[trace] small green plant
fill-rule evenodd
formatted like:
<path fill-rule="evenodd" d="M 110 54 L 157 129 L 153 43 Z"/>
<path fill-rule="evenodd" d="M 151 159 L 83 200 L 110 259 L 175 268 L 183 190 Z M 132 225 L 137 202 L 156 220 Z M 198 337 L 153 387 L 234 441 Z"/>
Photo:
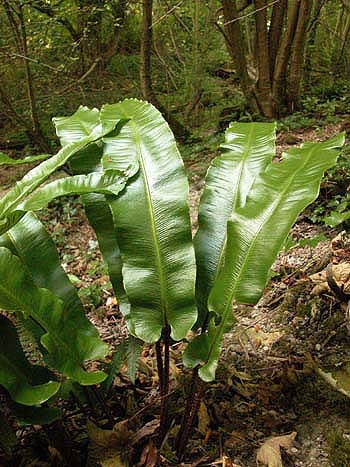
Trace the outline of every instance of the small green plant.
<path fill-rule="evenodd" d="M 82 107 L 73 116 L 53 119 L 63 148 L 59 153 L 30 172 L 0 203 L 0 225 L 6 239 L 0 249 L 0 272 L 7 277 L 6 286 L 0 289 L 0 307 L 24 318 L 28 316 L 43 327 L 39 341 L 48 365 L 81 384 L 100 382 L 106 375 L 78 371 L 90 350 L 90 357 L 99 358 L 102 354 L 93 350 L 84 340 L 90 338 L 92 331 L 82 330 L 79 320 L 75 319 L 76 339 L 62 324 L 62 303 L 45 290 L 52 288 L 56 294 L 63 293 L 51 274 L 40 277 L 47 266 L 38 236 L 30 237 L 30 226 L 38 221 L 30 211 L 41 209 L 51 200 L 61 195 L 80 193 L 88 219 L 96 234 L 101 252 L 107 265 L 111 282 L 129 329 L 131 350 L 123 354 L 138 355 L 139 341 L 155 345 L 161 402 L 160 424 L 158 446 L 162 445 L 168 427 L 169 353 L 171 341 L 185 340 L 191 328 L 197 330 L 197 336 L 188 344 L 183 356 L 185 367 L 193 369 L 193 380 L 177 443 L 178 457 L 182 459 L 186 442 L 203 393 L 203 384 L 214 380 L 224 334 L 231 329 L 235 320 L 231 310 L 233 302 L 253 305 L 259 300 L 266 284 L 270 268 L 298 214 L 316 198 L 324 171 L 333 165 L 345 138 L 341 135 L 322 143 L 307 143 L 288 152 L 280 163 L 272 163 L 275 153 L 275 123 L 232 123 L 226 133 L 221 155 L 213 160 L 206 176 L 206 184 L 199 208 L 199 229 L 192 242 L 188 202 L 188 184 L 182 160 L 169 127 L 159 112 L 149 104 L 131 98 L 118 104 L 102 106 L 101 111 Z M 54 169 L 68 161 L 75 175 L 40 187 Z M 47 325 L 48 313 L 44 297 L 50 299 L 57 311 Z M 27 304 L 33 295 L 43 307 L 43 316 Z M 21 298 L 20 303 L 14 302 L 9 290 L 15 291 Z M 72 359 L 69 354 L 72 344 L 80 358 Z M 121 358 L 113 357 L 114 372 L 119 367 Z M 25 247 L 26 255 L 17 246 L 18 241 Z M 6 378 L 1 378 L 0 383 L 6 387 Z M 64 349 L 65 365 L 60 357 Z M 62 340 L 53 343 L 56 335 Z M 28 276 L 29 270 L 36 282 Z"/>
<path fill-rule="evenodd" d="M 349 435 L 344 435 L 341 429 L 336 429 L 329 432 L 327 437 L 328 445 L 329 459 L 332 466 L 337 467 L 348 467 L 350 464 L 350 442 Z"/>
<path fill-rule="evenodd" d="M 350 217 L 349 211 L 350 201 L 350 196 L 348 188 L 348 182 L 350 175 L 350 161 L 346 146 L 338 159 L 337 164 L 328 171 L 321 186 L 321 193 L 318 199 L 307 211 L 308 217 L 314 222 L 319 223 L 323 223 L 332 228 L 342 224 L 347 225 Z"/>

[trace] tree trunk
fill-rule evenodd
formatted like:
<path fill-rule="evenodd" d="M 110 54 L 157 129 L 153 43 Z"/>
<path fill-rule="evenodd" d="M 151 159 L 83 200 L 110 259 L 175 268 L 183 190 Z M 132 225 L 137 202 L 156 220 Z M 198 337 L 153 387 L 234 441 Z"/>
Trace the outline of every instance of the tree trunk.
<path fill-rule="evenodd" d="M 236 2 L 235 0 L 221 0 L 222 8 L 224 19 L 224 35 L 227 47 L 235 67 L 235 70 L 239 80 L 242 90 L 248 102 L 249 106 L 253 112 L 258 112 L 259 110 L 253 87 L 253 83 L 249 76 L 244 47 L 244 41 L 243 36 L 238 18 L 238 12 Z"/>
<path fill-rule="evenodd" d="M 151 67 L 152 34 L 152 20 L 153 4 L 153 0 L 143 0 L 143 15 L 142 34 L 141 45 L 140 68 L 140 81 L 142 98 L 152 103 L 156 101 L 152 86 Z"/>
<path fill-rule="evenodd" d="M 308 29 L 308 35 L 309 37 L 307 43 L 307 48 L 312 49 L 315 44 L 317 28 L 319 24 L 319 20 L 321 11 L 327 0 L 315 0 L 313 11 L 309 22 Z M 305 70 L 304 79 L 306 83 L 310 84 L 311 74 L 311 54 L 307 54 L 305 61 Z"/>
<path fill-rule="evenodd" d="M 303 66 L 305 58 L 305 49 L 307 28 L 312 9 L 312 1 L 308 0 L 301 0 L 297 24 L 291 50 L 290 67 L 288 85 L 288 108 L 290 112 L 292 112 L 299 108 L 300 100 L 300 89 L 303 76 Z"/>
<path fill-rule="evenodd" d="M 37 110 L 35 93 L 32 74 L 28 54 L 28 50 L 27 37 L 23 7 L 21 3 L 16 10 L 10 5 L 8 1 L 4 1 L 4 6 L 7 17 L 15 39 L 18 54 L 23 57 L 22 61 L 25 73 L 25 83 L 30 114 L 30 125 L 26 123 L 25 126 L 28 135 L 39 147 L 43 152 L 50 153 L 50 148 L 48 142 L 44 136 L 40 124 Z M 12 105 L 8 99 L 7 103 L 10 104 L 9 111 L 12 116 L 19 115 L 16 111 L 14 114 Z M 2 92 L 2 101 L 6 102 L 6 96 L 4 92 Z M 18 119 L 15 119 L 18 123 L 25 120 L 22 118 Z"/>
<path fill-rule="evenodd" d="M 161 112 L 168 122 L 177 138 L 181 140 L 185 140 L 189 138 L 190 134 L 186 128 L 166 110 L 162 104 L 158 100 L 154 92 L 152 82 L 152 64 L 151 60 L 152 48 L 152 24 L 153 0 L 143 0 L 143 17 L 141 42 L 140 61 L 140 82 L 141 94 L 144 99 L 151 103 Z"/>
<path fill-rule="evenodd" d="M 293 41 L 298 20 L 300 4 L 300 0 L 293 0 L 289 8 L 286 28 L 282 37 L 276 59 L 273 80 L 272 86 L 273 98 L 276 103 L 277 109 L 277 113 L 281 114 L 281 107 L 287 103 L 286 84 L 286 77 L 291 48 Z"/>
<path fill-rule="evenodd" d="M 276 3 L 273 7 L 271 16 L 271 20 L 269 30 L 269 52 L 270 70 L 270 74 L 271 80 L 273 80 L 276 58 L 280 43 L 283 30 L 284 19 L 288 8 L 288 0 L 280 0 L 280 2 Z"/>
<path fill-rule="evenodd" d="M 267 0 L 254 0 L 254 6 L 256 11 L 255 16 L 255 33 L 256 55 L 256 59 L 258 74 L 258 79 L 256 86 L 257 101 L 263 115 L 270 118 L 276 118 L 276 109 L 272 98 L 271 79 L 270 80 L 269 46 L 267 30 Z"/>

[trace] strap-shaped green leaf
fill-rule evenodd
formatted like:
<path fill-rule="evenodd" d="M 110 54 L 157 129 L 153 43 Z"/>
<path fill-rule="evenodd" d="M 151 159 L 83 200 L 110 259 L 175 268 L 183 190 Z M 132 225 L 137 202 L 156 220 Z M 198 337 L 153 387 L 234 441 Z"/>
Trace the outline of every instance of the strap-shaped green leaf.
<path fill-rule="evenodd" d="M 106 375 L 100 371 L 87 373 L 82 367 L 86 360 L 101 358 L 106 354 L 106 346 L 96 337 L 88 336 L 79 327 L 76 320 L 72 319 L 68 320 L 64 313 L 63 302 L 48 289 L 38 288 L 33 281 L 27 269 L 17 256 L 13 255 L 8 249 L 0 247 L 0 272 L 2 279 L 0 286 L 0 307 L 8 311 L 23 313 L 25 317 L 30 316 L 45 332 L 41 338 L 41 342 L 49 354 L 43 355 L 48 365 L 84 385 L 94 384 L 102 381 Z"/>
<path fill-rule="evenodd" d="M 0 165 L 20 165 L 37 162 L 40 161 L 47 159 L 52 156 L 50 155 L 52 154 L 45 154 L 34 156 L 29 156 L 22 159 L 14 159 L 10 157 L 4 153 L 0 152 Z"/>
<path fill-rule="evenodd" d="M 126 179 L 120 171 L 112 170 L 108 170 L 104 172 L 94 173 L 87 175 L 79 175 L 56 180 L 39 189 L 26 200 L 17 207 L 18 210 L 27 211 L 34 211 L 39 210 L 47 206 L 50 201 L 59 197 L 73 194 L 98 193 L 113 195 L 118 195 L 121 190 L 125 187 Z"/>
<path fill-rule="evenodd" d="M 59 389 L 60 383 L 53 380 L 53 375 L 46 368 L 35 365 L 31 365 L 27 360 L 21 347 L 15 327 L 8 318 L 0 314 L 0 383 L 9 393 L 13 400 L 21 404 L 28 405 L 38 405 L 50 399 Z"/>
<path fill-rule="evenodd" d="M 37 287 L 48 289 L 63 301 L 65 321 L 72 323 L 76 327 L 86 336 L 94 337 L 90 344 L 94 343 L 95 347 L 96 353 L 102 356 L 106 354 L 108 350 L 108 346 L 98 339 L 98 334 L 97 330 L 87 318 L 85 314 L 84 309 L 76 290 L 71 283 L 61 265 L 59 259 L 56 247 L 50 236 L 46 231 L 42 224 L 33 213 L 27 213 L 13 228 L 0 238 L 0 246 L 7 248 L 14 254 L 18 256 L 32 278 Z M 30 317 L 22 320 L 22 324 L 35 336 L 38 344 L 40 345 L 40 340 L 45 331 Z M 41 347 L 41 351 L 46 354 L 45 349 Z"/>
<path fill-rule="evenodd" d="M 54 117 L 52 120 L 55 126 L 57 135 L 59 137 L 62 147 L 64 147 L 78 141 L 87 136 L 100 124 L 100 111 L 95 108 L 91 109 L 85 106 L 80 106 L 76 112 L 70 116 L 58 117 Z M 115 124 L 111 126 L 115 129 Z"/>
<path fill-rule="evenodd" d="M 116 119 L 114 122 L 108 121 L 101 123 L 96 118 L 90 126 L 86 125 L 86 130 L 84 138 L 77 138 L 71 143 L 63 147 L 59 152 L 30 171 L 0 200 L 0 219 L 5 217 L 17 208 L 18 204 L 22 201 L 39 186 L 56 170 L 63 165 L 68 162 L 73 155 L 87 146 L 91 143 L 99 139 L 113 130 L 118 122 Z M 71 135 L 77 124 L 74 118 L 71 122 L 71 131 Z"/>
<path fill-rule="evenodd" d="M 96 234 L 102 256 L 108 268 L 110 278 L 120 309 L 126 320 L 130 332 L 134 334 L 130 318 L 130 305 L 126 296 L 123 285 L 121 256 L 116 236 L 116 232 L 110 207 L 104 195 L 95 193 L 91 193 L 82 196 L 85 211 L 89 221 Z M 62 145 L 70 143 L 84 135 L 85 127 L 96 118 L 96 111 L 85 107 L 84 110 L 77 113 L 70 117 L 62 117 L 58 119 L 54 119 L 57 134 L 61 141 Z M 70 165 L 73 173 L 84 174 L 90 174 L 93 172 L 103 172 L 101 161 L 103 153 L 103 145 L 92 144 L 77 153 L 74 156 L 70 161 Z M 132 164 L 128 162 L 123 166 L 125 177 L 132 177 L 138 170 L 138 164 L 135 160 Z M 80 127 L 78 123 L 72 124 L 71 119 L 81 121 Z M 114 133 L 115 137 L 119 131 L 118 129 Z"/>
<path fill-rule="evenodd" d="M 196 296 L 198 307 L 198 326 L 202 325 L 208 313 L 207 302 L 210 291 L 224 263 L 227 235 L 227 223 L 237 206 L 244 206 L 247 196 L 256 176 L 262 173 L 275 155 L 275 123 L 232 123 L 225 133 L 225 143 L 221 145 L 222 155 L 214 159 L 208 170 L 205 182 L 205 188 L 200 203 L 198 221 L 199 227 L 194 240 L 197 267 Z"/>
<path fill-rule="evenodd" d="M 96 194 L 90 194 L 82 196 L 85 212 L 90 224 L 94 230 L 99 244 L 100 251 L 107 266 L 109 275 L 113 288 L 115 294 L 118 300 L 118 306 L 126 321 L 129 331 L 133 335 L 135 333 L 130 315 L 130 304 L 126 295 L 123 284 L 122 271 L 122 263 L 120 251 L 116 236 L 116 232 L 110 207 L 104 195 Z"/>
<path fill-rule="evenodd" d="M 0 237 L 0 247 L 8 248 L 12 253 L 18 256 L 32 278 L 37 287 L 48 289 L 60 298 L 64 302 L 65 315 L 70 318 L 71 316 L 79 321 L 79 326 L 89 335 L 98 336 L 97 331 L 84 315 L 83 306 L 75 289 L 69 280 L 67 275 L 60 264 L 58 253 L 55 244 L 46 230 L 34 213 L 27 213 L 21 220 L 4 235 Z"/>
<path fill-rule="evenodd" d="M 150 104 L 133 99 L 118 104 L 105 106 L 101 109 L 101 120 L 127 120 L 117 135 L 104 138 L 104 150 L 103 165 L 105 169 L 123 169 L 134 162 L 140 165 L 140 171 L 129 182 L 125 189 L 118 198 L 109 198 L 122 257 L 123 269 L 123 283 L 131 306 L 130 311 L 136 335 L 146 342 L 154 342 L 158 340 L 166 323 L 170 325 L 172 338 L 176 340 L 183 339 L 195 321 L 197 314 L 194 302 L 195 261 L 191 235 L 188 204 L 188 184 L 181 158 L 171 131 L 160 113 Z"/>
<path fill-rule="evenodd" d="M 267 280 L 268 272 L 290 229 L 301 211 L 317 197 L 322 176 L 325 170 L 335 164 L 340 148 L 344 142 L 344 136 L 340 135 L 322 143 L 308 143 L 299 148 L 290 150 L 279 163 L 271 163 L 263 174 L 257 177 L 250 191 L 244 207 L 237 207 L 228 225 L 227 234 L 228 238 L 224 266 L 215 282 L 208 301 L 209 310 L 214 311 L 221 318 L 218 325 L 213 324 L 208 333 L 207 355 L 204 360 L 200 339 L 194 339 L 188 347 L 185 359 L 188 366 L 195 366 L 200 359 L 204 364 L 199 370 L 199 375 L 206 381 L 211 381 L 214 377 L 223 335 L 232 316 L 232 302 L 255 304 L 261 296 Z"/>

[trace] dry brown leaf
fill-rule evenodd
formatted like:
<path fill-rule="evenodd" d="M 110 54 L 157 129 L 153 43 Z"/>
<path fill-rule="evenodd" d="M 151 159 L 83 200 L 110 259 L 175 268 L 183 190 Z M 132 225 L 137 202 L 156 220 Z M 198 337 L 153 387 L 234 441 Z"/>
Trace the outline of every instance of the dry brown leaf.
<path fill-rule="evenodd" d="M 287 450 L 293 446 L 294 441 L 297 434 L 296 432 L 292 432 L 291 434 L 282 436 L 272 437 L 266 440 L 263 444 L 259 449 L 257 453 L 257 461 L 269 467 L 283 467 L 280 448 L 282 447 Z"/>
<path fill-rule="evenodd" d="M 160 423 L 159 419 L 154 419 L 146 424 L 136 432 L 131 441 L 131 444 L 134 445 L 138 443 L 141 440 L 146 437 L 148 437 L 154 434 L 158 428 Z"/>
<path fill-rule="evenodd" d="M 201 401 L 198 413 L 198 428 L 199 432 L 205 436 L 208 430 L 210 422 L 210 419 L 207 408 L 204 402 L 202 401 Z"/>
<path fill-rule="evenodd" d="M 88 435 L 92 443 L 100 447 L 109 447 L 118 448 L 122 449 L 128 442 L 130 438 L 130 433 L 128 427 L 128 420 L 125 420 L 118 423 L 114 426 L 112 430 L 105 430 L 98 427 L 89 420 L 87 424 Z"/>
<path fill-rule="evenodd" d="M 344 395 L 350 398 L 350 366 L 349 364 L 339 369 L 335 369 L 334 371 L 330 372 L 326 372 L 318 368 L 315 369 L 316 373 L 320 376 L 332 387 Z"/>
<path fill-rule="evenodd" d="M 158 451 L 152 441 L 150 441 L 145 447 L 141 455 L 140 461 L 137 465 L 136 467 L 155 467 L 157 464 Z"/>
<path fill-rule="evenodd" d="M 348 294 L 350 293 L 350 263 L 344 262 L 337 264 L 333 264 L 332 268 L 332 272 L 335 280 L 340 289 L 345 293 Z M 317 273 L 310 275 L 310 279 L 315 285 L 311 293 L 314 295 L 319 295 L 326 292 L 330 291 L 327 281 L 327 273 L 325 269 Z"/>
<path fill-rule="evenodd" d="M 243 333 L 241 337 L 242 341 L 246 344 L 250 343 L 254 345 L 256 348 L 262 346 L 260 345 L 267 346 L 271 346 L 281 338 L 284 334 L 284 332 L 277 331 L 269 332 L 265 332 L 260 329 L 256 330 L 255 328 L 249 328 Z"/>
<path fill-rule="evenodd" d="M 125 457 L 126 449 L 129 443 L 131 437 L 128 427 L 128 420 L 124 420 L 124 421 L 117 423 L 112 430 L 105 430 L 98 427 L 88 420 L 87 429 L 89 438 L 91 442 L 91 446 L 89 452 L 89 458 L 94 460 L 102 467 L 128 467 L 129 464 Z"/>

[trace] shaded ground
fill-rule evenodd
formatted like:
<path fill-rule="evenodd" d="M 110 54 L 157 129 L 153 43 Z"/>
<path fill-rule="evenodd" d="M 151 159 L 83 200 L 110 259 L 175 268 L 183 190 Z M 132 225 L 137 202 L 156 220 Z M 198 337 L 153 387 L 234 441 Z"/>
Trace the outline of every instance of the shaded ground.
<path fill-rule="evenodd" d="M 208 385 L 193 437 L 189 443 L 187 453 L 188 466 L 207 465 L 251 467 L 256 466 L 256 451 L 268 437 L 297 432 L 296 443 L 286 451 L 282 451 L 283 465 L 305 467 L 350 466 L 350 405 L 348 399 L 325 383 L 318 370 L 346 369 L 350 359 L 350 340 L 344 304 L 332 293 L 312 294 L 315 284 L 309 277 L 324 269 L 330 261 L 340 263 L 348 261 L 350 247 L 345 235 L 337 246 L 330 245 L 337 232 L 313 225 L 305 217 L 301 217 L 292 232 L 293 239 L 312 238 L 322 232 L 328 237 L 315 247 L 294 248 L 279 255 L 274 268 L 275 274 L 261 302 L 255 307 L 240 306 L 236 311 L 238 322 L 232 333 L 226 336 L 223 353 L 216 382 Z M 57 242 L 64 267 L 73 277 L 83 299 L 90 319 L 98 328 L 103 339 L 113 347 L 128 333 L 115 301 L 105 268 L 101 264 L 101 259 L 93 232 L 87 223 L 80 203 L 74 200 L 53 205 L 50 214 L 43 212 L 42 217 Z M 25 428 L 19 433 L 21 442 L 14 460 L 5 465 L 41 466 L 56 465 L 94 465 L 92 451 L 88 452 L 87 419 L 98 420 L 103 427 L 110 427 L 103 409 L 96 403 L 96 414 L 87 403 L 81 406 L 73 402 L 64 405 L 63 426 Z M 142 409 L 130 428 L 134 433 L 148 423 L 153 423 L 159 408 L 155 359 L 153 349 L 146 347 L 143 352 L 136 384 L 132 386 L 123 369 L 107 399 L 108 411 L 116 416 L 118 421 L 129 418 Z M 190 375 L 181 371 L 181 343 L 172 349 L 172 369 L 170 413 L 174 418 L 164 450 L 164 465 L 177 465 L 171 446 L 182 415 L 180 410 L 190 384 Z M 187 162 L 191 188 L 190 195 L 191 213 L 194 229 L 196 225 L 196 208 L 203 185 L 203 177 L 209 161 L 215 154 L 210 153 Z M 309 130 L 279 135 L 279 154 L 291 145 L 309 140 L 323 139 L 339 131 L 342 123 L 325 127 L 323 131 Z M 4 189 L 26 170 L 18 169 L 0 171 L 0 186 Z M 150 448 L 145 440 L 134 450 L 134 465 L 147 465 L 147 461 L 138 464 L 141 453 Z M 156 428 L 147 426 L 147 434 L 152 437 Z M 350 378 L 343 383 L 350 390 Z M 98 445 L 94 454 L 99 458 Z M 117 466 L 125 465 L 120 460 Z"/>

